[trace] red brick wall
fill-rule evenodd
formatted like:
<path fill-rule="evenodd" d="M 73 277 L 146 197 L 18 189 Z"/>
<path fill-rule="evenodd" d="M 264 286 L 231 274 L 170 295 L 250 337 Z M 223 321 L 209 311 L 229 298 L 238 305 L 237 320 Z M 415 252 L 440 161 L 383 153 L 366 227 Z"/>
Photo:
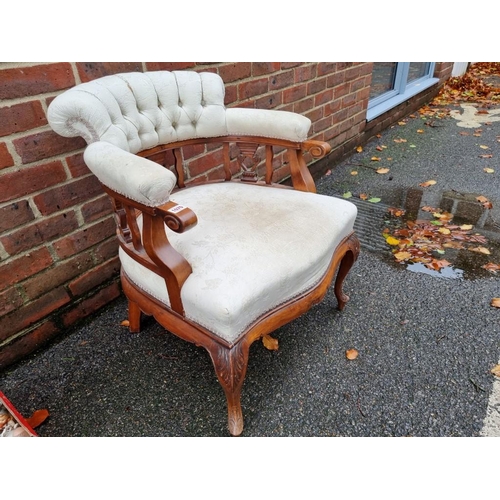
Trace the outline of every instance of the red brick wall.
<path fill-rule="evenodd" d="M 333 158 L 338 158 L 350 152 L 365 140 L 365 118 L 371 78 L 371 63 L 75 63 L 0 63 L 0 369 L 28 354 L 78 321 L 119 296 L 117 247 L 110 204 L 101 187 L 82 161 L 84 140 L 63 138 L 51 131 L 46 118 L 47 106 L 56 95 L 73 85 L 117 72 L 188 69 L 218 72 L 226 83 L 226 105 L 288 110 L 304 114 L 312 120 L 310 138 L 328 141 L 334 149 Z M 193 151 L 190 178 L 211 178 L 212 173 L 201 171 L 195 157 L 200 152 Z M 285 165 L 275 173 L 277 182 L 289 174 Z M 312 168 L 318 176 L 327 168 L 324 163 Z M 444 76 L 448 68 L 440 67 Z"/>

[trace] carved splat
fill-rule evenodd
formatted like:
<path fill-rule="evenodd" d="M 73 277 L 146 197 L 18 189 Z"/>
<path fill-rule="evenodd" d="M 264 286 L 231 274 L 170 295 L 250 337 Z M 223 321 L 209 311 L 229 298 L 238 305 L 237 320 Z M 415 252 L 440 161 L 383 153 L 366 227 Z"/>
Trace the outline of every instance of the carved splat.
<path fill-rule="evenodd" d="M 239 151 L 237 158 L 238 163 L 242 172 L 242 176 L 241 180 L 247 182 L 257 182 L 258 178 L 256 169 L 261 160 L 260 156 L 257 154 L 257 150 L 260 144 L 252 143 L 238 143 Z"/>

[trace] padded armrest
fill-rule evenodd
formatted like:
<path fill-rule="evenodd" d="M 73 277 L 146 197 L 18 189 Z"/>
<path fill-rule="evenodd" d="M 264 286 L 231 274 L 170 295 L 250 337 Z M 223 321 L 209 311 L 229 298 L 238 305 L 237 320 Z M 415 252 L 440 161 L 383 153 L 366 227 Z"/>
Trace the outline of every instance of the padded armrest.
<path fill-rule="evenodd" d="M 288 140 L 294 142 L 302 142 L 306 140 L 312 122 L 307 117 L 291 112 L 276 110 L 268 110 L 248 108 L 228 108 L 226 111 L 226 118 L 228 135 L 245 135 L 265 137 Z"/>
<path fill-rule="evenodd" d="M 169 201 L 170 194 L 176 183 L 176 177 L 171 171 L 154 162 L 127 152 L 109 143 L 100 141 L 90 144 L 84 152 L 84 159 L 86 164 L 103 185 L 124 196 L 149 207 L 156 207 Z"/>

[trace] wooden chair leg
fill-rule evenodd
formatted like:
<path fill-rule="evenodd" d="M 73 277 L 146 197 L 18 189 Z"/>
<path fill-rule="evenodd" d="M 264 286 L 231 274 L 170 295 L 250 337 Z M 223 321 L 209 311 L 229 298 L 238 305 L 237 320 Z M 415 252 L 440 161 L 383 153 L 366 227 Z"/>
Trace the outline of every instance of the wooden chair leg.
<path fill-rule="evenodd" d="M 219 345 L 215 345 L 208 349 L 212 359 L 217 377 L 226 395 L 228 414 L 228 425 L 229 431 L 233 436 L 237 436 L 241 434 L 243 430 L 243 417 L 241 405 L 241 392 L 245 376 L 248 363 L 249 351 L 249 347 L 246 342 L 240 342 L 230 349 Z"/>
<path fill-rule="evenodd" d="M 335 283 L 334 290 L 338 303 L 338 309 L 342 311 L 349 300 L 349 296 L 343 292 L 343 283 L 350 270 L 358 257 L 360 249 L 359 241 L 356 235 L 352 233 L 347 242 L 348 248 L 340 263 Z"/>
<path fill-rule="evenodd" d="M 141 311 L 138 304 L 128 299 L 128 307 L 129 329 L 130 333 L 139 333 L 140 331 L 141 315 Z"/>

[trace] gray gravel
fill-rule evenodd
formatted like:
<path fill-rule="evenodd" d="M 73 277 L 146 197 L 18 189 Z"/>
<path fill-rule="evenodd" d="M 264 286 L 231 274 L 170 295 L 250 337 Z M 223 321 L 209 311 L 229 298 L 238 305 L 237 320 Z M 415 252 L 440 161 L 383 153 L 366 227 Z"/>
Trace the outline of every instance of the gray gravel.
<path fill-rule="evenodd" d="M 242 399 L 245 422 L 244 436 L 478 436 L 481 430 L 494 378 L 489 371 L 500 359 L 500 311 L 490 306 L 491 298 L 500 296 L 500 276 L 479 269 L 486 257 L 477 254 L 464 262 L 464 278 L 448 279 L 412 272 L 393 262 L 389 250 L 363 251 L 346 281 L 345 290 L 352 298 L 343 312 L 337 311 L 333 291 L 307 314 L 275 332 L 280 344 L 279 351 L 267 351 L 260 342 L 253 343 Z M 42 436 L 227 436 L 225 399 L 206 352 L 167 333 L 149 318 L 140 334 L 131 334 L 119 324 L 126 318 L 126 301 L 121 298 L 53 344 L 0 374 L 0 387 L 21 413 L 28 417 L 35 409 L 48 408 L 51 417 L 36 430 Z M 381 197 L 388 206 L 401 201 L 401 194 L 432 178 L 439 182 L 426 190 L 422 200 L 439 201 L 442 191 L 482 194 L 494 202 L 485 227 L 495 259 L 498 255 L 498 231 L 494 224 L 500 220 L 500 165 L 478 156 L 485 152 L 478 146 L 487 144 L 494 158 L 500 158 L 500 123 L 482 127 L 482 137 L 474 137 L 471 129 L 460 129 L 452 118 L 433 120 L 434 128 L 419 117 L 409 119 L 406 125 L 393 127 L 318 181 L 318 192 L 339 197 L 347 191 Z M 371 170 L 373 155 L 384 157 L 380 164 L 391 168 L 389 174 L 380 175 Z M 346 359 L 345 350 L 356 348 L 360 356 L 352 362 Z M 497 169 L 494 175 L 482 172 L 486 165 Z M 383 153 L 375 150 L 376 145 L 387 145 Z M 400 137 L 408 139 L 406 143 L 394 143 Z"/>

